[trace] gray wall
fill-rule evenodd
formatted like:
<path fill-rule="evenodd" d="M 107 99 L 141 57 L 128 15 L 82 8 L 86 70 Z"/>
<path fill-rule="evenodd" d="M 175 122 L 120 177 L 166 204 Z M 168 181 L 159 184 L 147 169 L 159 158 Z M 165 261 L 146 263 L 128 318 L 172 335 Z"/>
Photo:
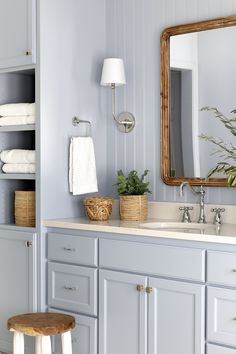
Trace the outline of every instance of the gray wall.
<path fill-rule="evenodd" d="M 161 180 L 160 175 L 160 96 L 160 48 L 159 44 L 161 31 L 169 26 L 236 14 L 236 2 L 232 0 L 178 0 L 106 0 L 106 9 L 107 56 L 115 56 L 124 58 L 127 72 L 127 85 L 117 89 L 118 94 L 117 111 L 127 110 L 134 113 L 138 122 L 134 132 L 126 135 L 119 133 L 110 116 L 107 125 L 107 171 L 108 181 L 107 193 L 115 195 L 115 190 L 112 186 L 115 180 L 116 171 L 121 168 L 125 171 L 132 169 L 137 169 L 141 171 L 147 168 L 151 171 L 150 175 L 152 194 L 150 199 L 161 201 L 182 201 L 178 194 L 178 188 L 166 186 Z M 236 204 L 235 197 L 231 190 L 224 188 L 207 188 L 207 202 L 215 203 Z M 189 193 L 185 199 L 196 201 Z M 108 113 L 110 110 L 110 104 L 108 100 Z"/>
<path fill-rule="evenodd" d="M 41 139 L 40 143 L 42 167 L 40 173 L 42 219 L 47 218 L 74 217 L 82 212 L 81 197 L 73 197 L 68 190 L 68 154 L 69 140 L 71 136 L 79 136 L 84 134 L 84 127 L 73 128 L 71 121 L 73 116 L 77 115 L 82 119 L 89 119 L 92 123 L 92 134 L 94 138 L 99 186 L 100 193 L 105 193 L 106 189 L 106 134 L 105 99 L 98 84 L 103 59 L 105 55 L 105 0 L 59 0 L 41 0 L 39 5 L 40 29 L 39 33 L 40 47 L 40 71 L 39 75 L 40 81 L 39 93 L 40 97 L 41 123 Z"/>

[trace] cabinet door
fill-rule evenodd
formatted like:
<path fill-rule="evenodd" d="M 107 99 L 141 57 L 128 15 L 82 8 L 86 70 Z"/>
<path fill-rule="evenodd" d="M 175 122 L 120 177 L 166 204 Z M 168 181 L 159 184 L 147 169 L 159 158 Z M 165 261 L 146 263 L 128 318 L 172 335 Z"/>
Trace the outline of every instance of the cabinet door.
<path fill-rule="evenodd" d="M 9 317 L 17 314 L 36 311 L 36 239 L 35 241 L 36 235 L 28 233 L 11 231 L 0 231 L 0 282 L 1 286 L 0 297 L 0 351 L 12 352 L 12 341 L 13 337 L 12 333 L 7 330 L 7 321 Z"/>
<path fill-rule="evenodd" d="M 147 312 L 147 295 L 145 291 L 138 291 L 137 286 L 142 284 L 145 288 L 147 283 L 147 278 L 143 276 L 139 276 L 135 275 L 102 270 L 100 273 L 99 313 L 99 353 L 108 354 L 147 354 L 147 340 L 147 320 L 146 316 Z"/>
<path fill-rule="evenodd" d="M 25 65 L 35 63 L 35 15 L 35 0 L 0 0 L 1 11 L 0 12 L 0 69 L 3 68 Z"/>
<path fill-rule="evenodd" d="M 153 289 L 149 296 L 149 341 L 148 346 L 149 350 L 149 354 L 204 354 L 204 295 L 205 291 L 204 286 L 188 283 L 166 280 L 149 278 L 149 286 Z"/>

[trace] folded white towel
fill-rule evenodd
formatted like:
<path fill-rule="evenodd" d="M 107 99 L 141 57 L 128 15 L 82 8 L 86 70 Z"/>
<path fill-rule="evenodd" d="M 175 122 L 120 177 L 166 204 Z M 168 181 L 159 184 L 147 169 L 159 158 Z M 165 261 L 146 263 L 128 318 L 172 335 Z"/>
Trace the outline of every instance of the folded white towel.
<path fill-rule="evenodd" d="M 93 142 L 91 137 L 71 137 L 70 149 L 69 170 L 69 187 L 70 191 L 73 195 L 77 195 L 96 192 L 98 191 L 97 182 L 96 170 L 94 149 Z"/>
<path fill-rule="evenodd" d="M 3 163 L 5 163 L 10 164 L 8 163 L 16 164 L 20 164 L 35 163 L 35 150 L 29 150 L 17 149 L 14 149 L 10 150 L 3 150 L 0 154 L 0 158 Z"/>
<path fill-rule="evenodd" d="M 31 116 L 14 116 L 0 117 L 0 126 L 4 126 L 21 125 L 34 124 L 35 122 L 35 116 L 33 115 L 29 115 Z"/>
<path fill-rule="evenodd" d="M 7 164 L 9 163 L 2 165 L 2 169 L 4 173 L 35 173 L 36 167 L 35 169 L 35 164 Z"/>
<path fill-rule="evenodd" d="M 6 117 L 7 116 L 28 116 L 35 115 L 35 103 L 15 103 L 13 104 L 8 104 L 0 105 L 0 116 Z"/>

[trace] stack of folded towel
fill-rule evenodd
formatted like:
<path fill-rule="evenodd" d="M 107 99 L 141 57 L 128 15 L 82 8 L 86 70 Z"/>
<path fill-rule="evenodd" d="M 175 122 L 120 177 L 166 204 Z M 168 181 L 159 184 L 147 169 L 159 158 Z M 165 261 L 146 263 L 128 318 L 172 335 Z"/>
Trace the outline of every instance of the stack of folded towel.
<path fill-rule="evenodd" d="M 35 123 L 35 103 L 18 103 L 14 104 L 8 104 L 0 105 L 0 126 L 22 125 L 33 124 Z"/>
<path fill-rule="evenodd" d="M 35 173 L 35 152 L 36 151 L 32 150 L 14 149 L 12 150 L 5 150 L 0 153 L 0 159 L 4 164 L 2 167 L 2 171 L 5 173 Z"/>

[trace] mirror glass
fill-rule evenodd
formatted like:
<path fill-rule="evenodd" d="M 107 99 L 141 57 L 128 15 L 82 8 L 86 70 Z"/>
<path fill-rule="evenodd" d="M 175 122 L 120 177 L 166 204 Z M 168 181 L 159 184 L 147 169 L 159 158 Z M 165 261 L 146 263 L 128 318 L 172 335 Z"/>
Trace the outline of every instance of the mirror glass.
<path fill-rule="evenodd" d="M 236 16 L 224 18 L 167 28 L 162 34 L 161 41 L 161 164 L 162 178 L 165 183 L 171 185 L 178 185 L 185 180 L 189 181 L 192 185 L 227 186 L 225 175 L 215 174 L 210 178 L 207 177 L 209 171 L 222 161 L 217 145 L 200 136 L 212 137 L 228 144 L 233 143 L 232 135 L 220 120 L 215 117 L 214 112 L 204 109 L 205 107 L 216 108 L 228 118 L 235 118 L 236 114 L 231 112 L 236 109 L 235 87 L 236 77 Z"/>
<path fill-rule="evenodd" d="M 236 108 L 235 90 L 234 88 L 236 81 L 236 27 L 227 27 L 218 29 L 171 36 L 170 41 L 170 122 L 171 135 L 170 137 L 171 151 L 171 175 L 174 177 L 198 177 L 202 178 L 206 177 L 209 171 L 221 160 L 217 153 L 217 146 L 198 137 L 202 134 L 215 137 L 227 142 L 231 142 L 232 136 L 228 130 L 215 117 L 210 111 L 200 111 L 204 107 L 216 107 L 223 113 L 229 116 L 231 111 Z"/>

